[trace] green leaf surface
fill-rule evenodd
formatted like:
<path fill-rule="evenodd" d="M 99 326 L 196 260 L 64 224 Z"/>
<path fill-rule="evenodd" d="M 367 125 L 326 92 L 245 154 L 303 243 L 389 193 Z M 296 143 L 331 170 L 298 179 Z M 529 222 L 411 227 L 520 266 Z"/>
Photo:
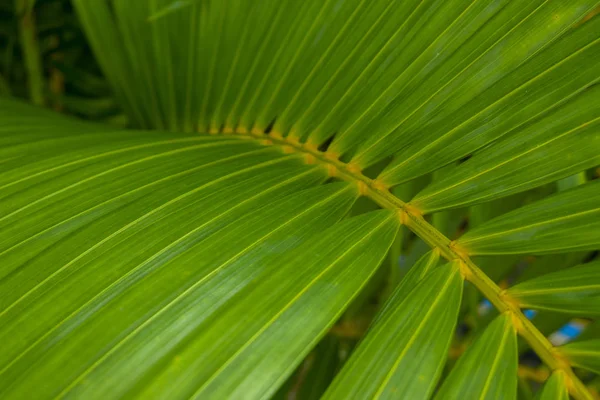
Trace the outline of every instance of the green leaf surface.
<path fill-rule="evenodd" d="M 100 48 L 104 46 L 112 51 L 102 52 L 96 52 L 96 59 L 103 72 L 111 84 L 111 88 L 123 108 L 138 127 L 144 128 L 150 126 L 150 122 L 156 122 L 155 128 L 161 128 L 165 125 L 156 119 L 161 115 L 156 113 L 153 119 L 148 112 L 142 111 L 142 103 L 154 98 L 154 94 L 147 91 L 155 85 L 149 85 L 146 81 L 147 89 L 143 88 L 141 80 L 147 77 L 144 73 L 144 69 L 138 68 L 137 80 L 133 78 L 132 74 L 127 72 L 130 67 L 134 68 L 138 65 L 136 60 L 130 60 L 125 50 L 128 43 L 126 33 L 124 38 L 120 37 L 118 30 L 105 28 L 117 24 L 112 17 L 112 11 L 109 2 L 80 2 L 74 1 L 73 5 L 79 7 L 78 14 L 81 25 L 85 28 L 88 40 L 93 48 Z M 141 3 L 143 2 L 125 2 L 129 4 Z M 136 102 L 136 93 L 140 94 Z M 148 107 L 148 111 L 157 109 Z M 83 12 L 84 9 L 91 12 Z"/>
<path fill-rule="evenodd" d="M 600 339 L 591 339 L 593 340 L 577 341 L 567 344 L 558 348 L 558 350 L 572 365 L 600 374 Z"/>
<path fill-rule="evenodd" d="M 437 246 L 412 270 L 378 315 L 371 329 L 327 393 L 329 397 L 427 398 L 435 390 L 456 325 L 464 285 L 455 263 L 435 268 L 439 251 L 452 260 L 466 250 L 467 256 L 506 254 L 478 267 L 494 279 L 509 274 L 517 254 L 597 250 L 600 246 L 600 182 L 595 181 L 513 211 L 554 182 L 600 164 L 599 80 L 600 52 L 598 0 L 547 1 L 462 0 L 226 0 L 72 0 L 81 26 L 130 128 L 161 131 L 123 130 L 81 122 L 0 98 L 0 398 L 266 398 L 276 393 L 342 314 L 358 316 L 385 272 L 380 266 L 399 229 L 398 207 L 434 175 L 433 183 L 416 196 L 403 219 L 424 241 L 406 233 L 391 254 L 413 260 Z M 495 319 L 456 364 L 440 390 L 438 398 L 515 398 L 516 392 L 517 345 L 511 321 L 505 314 Z M 553 368 L 557 365 L 538 331 L 521 332 Z M 480 291 L 496 296 L 499 289 L 472 265 Z M 466 221 L 474 229 L 449 246 L 443 235 L 461 234 Z M 487 203 L 469 222 L 461 207 Z M 581 383 L 572 374 L 573 393 L 585 398 Z M 479 292 L 472 291 L 470 310 L 476 315 Z M 315 381 L 315 397 L 332 378 Z M 394 210 L 370 211 L 371 200 Z M 417 211 L 436 212 L 430 220 L 420 219 Z M 513 194 L 512 199 L 496 209 L 492 203 Z M 478 323 L 480 328 L 496 315 L 495 311 Z M 334 174 L 351 182 L 332 182 Z M 360 194 L 370 197 L 356 206 Z M 489 296 L 495 305 L 504 300 Z"/>
<path fill-rule="evenodd" d="M 415 207 L 426 212 L 475 204 L 527 190 L 600 164 L 600 86 L 594 86 L 548 116 L 522 130 L 517 135 L 507 135 L 457 167 L 441 180 L 435 182 L 417 195 L 410 203 Z M 600 40 L 597 52 L 600 55 Z"/>
<path fill-rule="evenodd" d="M 325 394 L 325 398 L 330 399 L 397 398 L 401 396 L 414 399 L 427 398 L 432 392 L 443 368 L 455 326 L 461 299 L 463 282 L 456 264 L 448 264 L 435 268 L 417 283 L 417 278 L 433 267 L 436 256 L 425 255 L 402 282 L 388 301 L 384 309 Z"/>
<path fill-rule="evenodd" d="M 395 304 L 396 306 L 404 301 L 412 289 L 416 287 L 423 278 L 435 267 L 439 264 L 440 260 L 439 252 L 431 250 L 418 259 L 402 279 L 397 287 L 393 291 L 389 298 L 373 321 L 376 322 L 381 316 L 385 314 L 387 308 Z"/>
<path fill-rule="evenodd" d="M 558 254 L 550 254 L 536 257 L 530 262 L 528 262 L 524 270 L 520 272 L 514 283 L 516 284 L 553 272 L 555 272 L 581 264 L 588 256 L 590 252 L 574 252 Z"/>
<path fill-rule="evenodd" d="M 494 320 L 458 360 L 438 391 L 435 398 L 442 399 L 516 399 L 517 389 L 517 369 L 518 363 L 516 333 L 508 314 L 502 314 Z"/>
<path fill-rule="evenodd" d="M 410 0 L 397 4 L 388 0 L 308 1 L 276 0 L 228 2 L 222 1 L 195 1 L 183 11 L 172 12 L 148 24 L 147 18 L 161 11 L 182 9 L 185 3 L 166 0 L 101 3 L 77 0 L 74 3 L 102 67 L 135 125 L 191 131 L 262 132 L 269 128 L 275 133 L 321 145 L 333 137 L 329 150 L 365 168 L 395 154 L 395 160 L 381 176 L 384 182 L 392 185 L 423 175 L 470 154 L 504 136 L 530 136 L 530 129 L 547 131 L 552 118 L 597 81 L 599 18 L 584 19 L 599 3 L 594 0 L 578 0 L 567 2 L 530 1 L 525 4 L 505 0 L 461 1 Z M 570 166 L 579 172 L 587 161 Z M 119 32 L 102 28 L 118 24 Z M 589 109 L 598 103 L 595 95 Z"/>
<path fill-rule="evenodd" d="M 542 388 L 536 396 L 536 400 L 569 400 L 568 386 L 567 388 L 564 374 L 560 371 L 556 371 L 551 375 L 545 383 Z"/>
<path fill-rule="evenodd" d="M 216 399 L 248 397 L 257 398 L 268 395 L 302 358 L 333 323 L 377 268 L 392 240 L 399 225 L 393 213 L 381 211 L 349 219 L 318 235 L 307 244 L 280 258 L 277 264 L 279 270 L 267 279 L 235 306 L 230 306 L 218 320 L 211 322 L 193 343 L 194 351 L 187 352 L 191 365 L 199 367 L 201 372 L 208 371 L 214 366 L 220 366 L 193 394 L 193 398 L 212 398 Z M 142 394 L 161 393 L 164 385 L 180 386 L 173 379 L 180 376 L 180 367 L 173 367 L 163 373 L 148 386 Z M 226 343 L 239 336 L 250 338 L 241 347 L 236 343 Z M 250 321 L 238 322 L 241 314 L 248 315 Z M 223 352 L 232 354 L 223 365 L 218 362 L 225 359 Z M 270 314 L 269 309 L 277 311 L 269 321 L 265 318 Z M 287 279 L 295 271 L 300 271 L 293 280 Z M 225 334 L 233 337 L 222 341 L 218 339 Z M 176 393 L 187 394 L 178 386 Z M 261 319 L 267 321 L 265 325 L 260 326 Z"/>
<path fill-rule="evenodd" d="M 516 23 L 514 30 L 502 39 L 469 69 L 473 71 L 481 60 L 492 63 L 495 71 L 503 71 L 524 55 L 522 46 L 543 46 L 538 52 L 484 91 L 482 85 L 497 79 L 500 75 L 481 70 L 474 76 L 461 78 L 473 82 L 469 90 L 462 88 L 456 94 L 452 93 L 448 97 L 461 97 L 469 102 L 446 118 L 440 118 L 438 114 L 396 139 L 407 145 L 400 151 L 395 160 L 381 175 L 381 179 L 390 184 L 401 182 L 428 171 L 433 170 L 469 154 L 478 148 L 505 136 L 512 137 L 530 134 L 550 126 L 549 117 L 561 112 L 561 105 L 579 94 L 599 79 L 596 72 L 600 65 L 598 31 L 600 24 L 600 18 L 593 19 L 584 24 L 569 28 L 563 36 L 553 41 L 549 35 L 554 29 L 561 29 L 561 22 L 555 18 L 569 18 L 568 13 L 579 12 L 576 3 L 544 4 L 524 20 L 517 22 L 537 2 L 528 2 L 525 8 L 522 3 L 509 2 L 484 29 L 489 29 L 492 25 L 514 28 L 509 24 Z M 527 34 L 527 41 L 516 33 L 522 29 L 531 29 L 533 24 L 543 24 L 544 19 L 551 21 L 548 25 L 535 28 L 536 35 Z M 450 201 L 450 194 L 445 191 L 443 199 L 446 203 Z M 447 181 L 434 186 L 437 190 L 444 188 Z M 482 39 L 487 32 L 480 32 L 477 38 Z M 550 44 L 540 42 L 550 38 Z M 526 128 L 532 122 L 536 128 Z M 465 167 L 460 172 L 465 174 Z M 477 6 L 485 2 L 477 2 Z"/>
<path fill-rule="evenodd" d="M 542 200 L 520 208 L 488 222 L 479 227 L 468 232 L 458 240 L 457 244 L 465 249 L 471 254 L 517 254 L 532 253 L 537 254 L 585 250 L 594 250 L 600 248 L 600 181 L 593 181 L 559 193 Z"/>
<path fill-rule="evenodd" d="M 406 147 L 417 138 L 414 148 L 408 150 L 408 155 L 427 144 L 441 134 L 421 135 L 428 130 L 424 127 L 446 118 L 462 109 L 471 110 L 471 115 L 510 92 L 532 77 L 519 76 L 519 67 L 528 72 L 534 72 L 525 66 L 528 60 L 536 58 L 541 51 L 572 26 L 594 6 L 591 2 L 569 2 L 555 3 L 532 1 L 524 5 L 519 3 L 491 1 L 465 2 L 443 2 L 414 39 L 409 35 L 402 35 L 407 48 L 395 50 L 403 52 L 402 58 L 413 58 L 398 74 L 392 84 L 382 88 L 382 93 L 357 120 L 345 135 L 336 137 L 337 142 L 349 141 L 346 137 L 360 137 L 360 132 L 369 131 L 373 132 L 367 140 L 363 139 L 354 157 L 355 163 L 366 165 Z M 425 23 L 426 16 L 418 19 L 418 23 Z M 394 181 L 386 180 L 389 185 Z"/>
<path fill-rule="evenodd" d="M 100 399 L 125 396 L 222 398 L 241 394 L 260 397 L 273 393 L 339 316 L 374 273 L 393 240 L 399 225 L 395 212 L 377 211 L 341 221 L 359 195 L 355 185 L 344 183 L 323 184 L 328 175 L 321 167 L 305 164 L 300 154 L 286 154 L 276 147 L 234 137 L 169 134 L 163 132 L 113 131 L 109 128 L 48 117 L 49 129 L 39 129 L 43 119 L 29 121 L 27 116 L 37 114 L 35 108 L 6 102 L 7 108 L 22 112 L 7 118 L 0 139 L 5 144 L 0 151 L 4 173 L 0 176 L 0 233 L 0 391 L 2 398 L 71 396 Z"/>
<path fill-rule="evenodd" d="M 165 7 L 156 12 L 149 17 L 149 20 L 152 21 L 174 12 L 179 12 L 177 11 L 185 10 L 185 8 L 190 6 L 201 1 L 202 0 L 175 0 Z"/>
<path fill-rule="evenodd" d="M 506 294 L 517 300 L 522 308 L 542 309 L 574 315 L 591 316 L 600 315 L 600 260 L 541 276 L 521 283 L 508 289 Z"/>

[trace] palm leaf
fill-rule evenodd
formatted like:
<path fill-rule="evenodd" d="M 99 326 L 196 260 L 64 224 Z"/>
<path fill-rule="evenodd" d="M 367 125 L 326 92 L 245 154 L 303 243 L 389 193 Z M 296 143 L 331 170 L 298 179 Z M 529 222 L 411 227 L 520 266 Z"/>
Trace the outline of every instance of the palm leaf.
<path fill-rule="evenodd" d="M 516 397 L 518 332 L 551 370 L 559 370 L 574 398 L 591 398 L 570 365 L 590 365 L 566 346 L 557 351 L 518 307 L 528 285 L 570 287 L 575 275 L 539 277 L 504 292 L 470 256 L 598 250 L 600 241 L 597 219 L 598 182 L 585 183 L 479 224 L 453 243 L 441 231 L 450 226 L 438 216 L 432 225 L 424 214 L 503 198 L 579 173 L 600 164 L 598 66 L 598 1 L 405 1 L 194 1 L 177 3 L 167 0 L 73 2 L 113 93 L 135 129 L 125 130 L 73 120 L 15 102 L 0 99 L 0 161 L 3 173 L 0 178 L 0 394 L 3 398 L 54 397 L 266 398 L 276 391 L 375 276 L 402 223 L 433 249 L 399 285 L 325 395 L 331 397 L 431 397 L 441 374 L 459 312 L 463 280 L 469 280 L 501 313 L 466 351 L 442 383 L 436 397 Z M 433 182 L 411 200 L 397 195 L 413 191 L 394 186 L 435 172 Z M 561 310 L 589 315 L 593 308 L 548 297 L 531 302 L 538 308 L 555 301 Z M 352 206 L 363 195 L 384 209 L 350 217 Z M 435 266 L 440 255 L 449 263 Z"/>
<path fill-rule="evenodd" d="M 594 261 L 586 264 L 545 275 L 519 284 L 510 288 L 506 293 L 511 297 L 519 302 L 522 307 L 545 309 L 577 315 L 591 316 L 600 314 L 600 261 Z"/>
<path fill-rule="evenodd" d="M 564 375 L 559 371 L 552 374 L 543 387 L 536 398 L 540 400 L 569 400 L 568 390 L 565 379 Z"/>
<path fill-rule="evenodd" d="M 324 398 L 395 398 L 400 394 L 415 398 L 427 398 L 433 390 L 441 372 L 455 326 L 462 292 L 462 282 L 456 265 L 444 265 L 427 274 L 413 290 L 409 290 L 411 281 L 404 280 L 392 297 L 363 342 L 359 346 L 343 370 L 336 378 L 326 393 Z M 430 259 L 425 259 L 413 271 L 430 269 Z"/>
<path fill-rule="evenodd" d="M 456 243 L 472 254 L 548 253 L 592 249 L 596 249 L 600 240 L 600 210 L 598 206 L 600 198 L 600 181 L 594 181 L 554 195 L 535 203 L 526 206 L 493 220 L 469 232 L 459 239 Z"/>
<path fill-rule="evenodd" d="M 516 333 L 510 321 L 510 315 L 501 315 L 494 320 L 484 332 L 458 361 L 437 394 L 435 398 L 446 399 L 460 399 L 468 396 L 483 399 L 495 399 L 500 397 L 511 399 L 516 399 L 516 383 L 517 354 Z"/>
<path fill-rule="evenodd" d="M 600 373 L 600 340 L 596 339 L 592 339 L 590 340 L 578 341 L 562 346 L 558 349 L 559 353 L 563 355 L 566 359 L 569 362 L 576 366 L 598 373 Z"/>

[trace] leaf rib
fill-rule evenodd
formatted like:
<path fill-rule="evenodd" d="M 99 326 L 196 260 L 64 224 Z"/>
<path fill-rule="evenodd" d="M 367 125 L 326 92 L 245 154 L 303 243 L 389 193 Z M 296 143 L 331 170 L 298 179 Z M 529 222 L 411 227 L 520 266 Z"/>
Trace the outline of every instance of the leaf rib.
<path fill-rule="evenodd" d="M 332 176 L 356 184 L 362 188 L 361 193 L 368 197 L 380 206 L 397 212 L 402 223 L 434 249 L 439 249 L 440 254 L 449 261 L 456 261 L 461 263 L 461 272 L 464 278 L 474 284 L 481 293 L 501 312 L 510 312 L 513 317 L 511 320 L 517 331 L 548 366 L 554 370 L 562 370 L 571 382 L 570 393 L 577 399 L 593 399 L 586 387 L 575 374 L 568 363 L 566 366 L 564 360 L 558 358 L 553 346 L 549 341 L 520 310 L 517 306 L 502 296 L 502 291 L 497 284 L 493 281 L 470 259 L 469 254 L 456 249 L 453 244 L 446 236 L 425 220 L 421 214 L 415 209 L 395 196 L 377 181 L 369 178 L 361 173 L 349 168 L 347 164 L 341 161 L 327 158 L 324 153 L 293 141 L 280 138 L 267 134 L 255 132 L 251 132 L 247 134 L 236 134 L 227 136 L 251 137 L 258 140 L 265 145 L 283 146 L 307 155 L 325 167 L 335 170 Z"/>

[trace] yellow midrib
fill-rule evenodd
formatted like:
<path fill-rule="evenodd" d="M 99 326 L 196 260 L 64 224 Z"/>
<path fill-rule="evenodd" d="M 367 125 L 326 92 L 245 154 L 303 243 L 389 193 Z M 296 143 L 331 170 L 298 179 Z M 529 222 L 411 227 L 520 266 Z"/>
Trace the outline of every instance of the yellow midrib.
<path fill-rule="evenodd" d="M 289 140 L 276 133 L 267 134 L 254 130 L 250 132 L 222 133 L 211 132 L 210 134 L 233 136 L 243 139 L 252 138 L 262 144 L 279 146 L 286 153 L 299 152 L 305 155 L 305 163 L 310 164 L 320 164 L 327 169 L 330 176 L 357 184 L 360 193 L 368 197 L 383 208 L 396 211 L 401 222 L 433 248 L 439 249 L 441 255 L 449 261 L 459 261 L 463 278 L 469 281 L 501 312 L 508 312 L 512 316 L 511 320 L 516 330 L 547 365 L 553 370 L 564 371 L 570 394 L 576 399 L 592 400 L 592 396 L 584 385 L 574 373 L 569 363 L 556 352 L 554 347 L 548 340 L 525 316 L 521 311 L 516 300 L 512 299 L 504 292 L 478 267 L 471 260 L 468 253 L 457 247 L 439 231 L 425 220 L 419 211 L 396 197 L 380 182 L 367 177 L 356 166 L 340 161 L 336 155 L 320 151 L 315 146 L 295 140 Z"/>

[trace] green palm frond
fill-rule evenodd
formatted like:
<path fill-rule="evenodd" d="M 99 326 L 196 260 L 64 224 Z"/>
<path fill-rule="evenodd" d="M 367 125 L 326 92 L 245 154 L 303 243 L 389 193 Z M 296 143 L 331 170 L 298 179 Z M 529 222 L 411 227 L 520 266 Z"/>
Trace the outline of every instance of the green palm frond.
<path fill-rule="evenodd" d="M 559 348 L 559 352 L 565 357 L 568 362 L 575 366 L 583 368 L 592 371 L 596 373 L 600 373 L 600 365 L 599 361 L 600 355 L 600 340 L 596 339 L 588 340 L 573 342 Z"/>
<path fill-rule="evenodd" d="M 388 303 L 387 308 L 370 328 L 368 335 L 333 382 L 325 396 L 330 399 L 343 398 L 365 398 L 394 397 L 400 394 L 412 398 L 427 398 L 433 390 L 441 372 L 455 327 L 462 293 L 462 282 L 457 264 L 438 267 L 419 282 L 412 282 L 414 289 L 405 282 L 398 288 Z M 416 268 L 429 269 L 430 257 Z"/>
<path fill-rule="evenodd" d="M 515 299 L 524 307 L 539 309 L 546 309 L 559 312 L 565 312 L 572 315 L 580 314 L 586 316 L 592 316 L 600 314 L 600 300 L 596 296 L 600 296 L 600 277 L 597 272 L 600 267 L 600 261 L 595 261 L 576 267 L 566 269 L 523 282 L 510 288 L 506 294 Z"/>
<path fill-rule="evenodd" d="M 565 379 L 564 375 L 561 371 L 557 371 L 552 374 L 545 384 L 538 396 L 538 400 L 568 400 L 569 398 L 568 390 Z"/>
<path fill-rule="evenodd" d="M 517 382 L 515 378 L 517 374 L 517 344 L 515 327 L 512 322 L 510 314 L 504 314 L 496 318 L 485 331 L 460 358 L 450 374 L 444 382 L 436 396 L 439 399 L 456 399 L 472 397 L 483 399 L 516 398 Z"/>
<path fill-rule="evenodd" d="M 407 228 L 420 238 L 413 266 L 398 286 L 392 277 L 374 320 L 330 382 L 319 383 L 325 398 L 490 398 L 517 399 L 519 355 L 530 347 L 551 372 L 539 398 L 592 398 L 578 367 L 598 373 L 598 340 L 594 338 L 555 347 L 547 336 L 571 316 L 598 317 L 600 263 L 592 260 L 600 246 L 600 181 L 587 179 L 586 172 L 600 165 L 600 2 L 587 0 L 549 1 L 239 0 L 130 0 L 72 0 L 101 67 L 131 124 L 128 130 L 82 121 L 0 98 L 0 398 L 266 398 L 277 395 L 297 369 L 337 321 L 365 303 L 379 281 L 387 254 L 396 259 Z M 497 309 L 473 323 L 457 362 L 446 364 L 456 339 L 457 323 L 475 315 L 483 295 Z M 514 257 L 538 257 L 511 288 L 495 282 L 514 271 Z M 527 319 L 521 308 L 541 310 L 539 318 Z"/>

